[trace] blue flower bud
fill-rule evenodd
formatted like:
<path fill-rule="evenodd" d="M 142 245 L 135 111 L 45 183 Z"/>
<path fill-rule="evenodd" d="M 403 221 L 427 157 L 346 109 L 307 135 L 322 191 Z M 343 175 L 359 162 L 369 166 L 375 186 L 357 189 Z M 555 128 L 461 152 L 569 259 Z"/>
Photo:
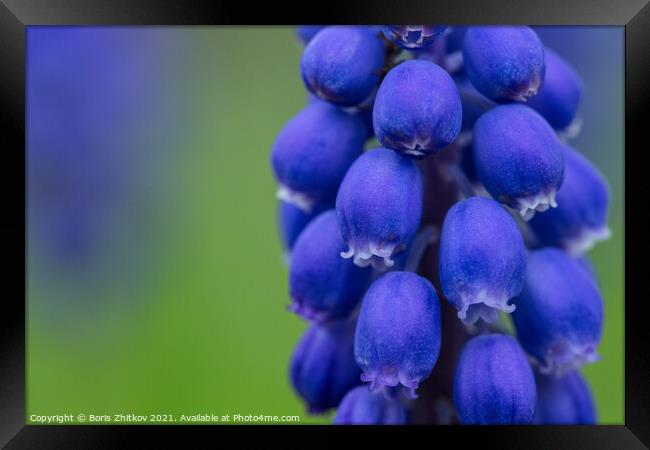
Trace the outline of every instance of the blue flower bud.
<path fill-rule="evenodd" d="M 331 208 L 331 205 L 316 204 L 313 208 L 310 214 L 306 213 L 301 209 L 294 205 L 283 201 L 278 201 L 278 227 L 283 247 L 287 251 L 291 250 L 298 236 L 309 222 L 325 210 Z"/>
<path fill-rule="evenodd" d="M 480 318 L 488 322 L 492 322 L 498 319 L 500 310 L 510 314 L 516 307 L 507 303 L 520 292 L 523 286 L 526 272 L 526 254 L 523 239 L 515 221 L 505 209 L 495 201 L 481 197 L 472 197 L 454 205 L 448 212 L 444 220 L 441 234 L 439 268 L 441 286 L 445 296 L 458 311 L 458 317 L 470 325 Z"/>
<path fill-rule="evenodd" d="M 557 206 L 555 196 L 562 183 L 564 166 L 561 143 L 552 128 L 538 113 L 524 105 L 513 104 L 498 106 L 481 116 L 475 124 L 473 136 L 473 153 L 477 172 L 482 183 L 491 196 L 500 202 L 517 209 L 525 220 L 530 220 L 535 214 Z"/>
<path fill-rule="evenodd" d="M 441 342 L 441 324 L 439 300 L 434 288 L 428 280 L 413 273 L 396 271 L 385 274 L 374 282 L 368 290 L 363 301 L 355 335 L 355 356 L 357 363 L 363 370 L 362 380 L 371 383 L 370 389 L 375 391 L 387 386 L 405 386 L 414 395 L 420 381 L 428 377 L 438 359 Z"/>
<path fill-rule="evenodd" d="M 446 26 L 434 25 L 385 25 L 382 31 L 387 39 L 405 49 L 417 49 L 427 47 L 444 34 L 447 28 Z"/>
<path fill-rule="evenodd" d="M 358 26 L 331 26 L 322 30 L 309 42 L 304 51 L 301 62 L 301 72 L 304 83 L 309 90 L 323 99 L 341 106 L 357 106 L 370 98 L 374 92 L 380 80 L 380 71 L 385 61 L 385 51 L 383 43 L 371 28 Z"/>
<path fill-rule="evenodd" d="M 399 399 L 393 398 L 387 395 L 383 392 L 374 393 L 369 390 L 367 386 L 358 386 L 346 394 L 337 410 L 333 423 L 336 425 L 399 425 L 406 424 L 407 420 L 407 414 L 405 409 Z"/>
<path fill-rule="evenodd" d="M 609 203 L 609 192 L 606 180 L 600 173 L 587 159 L 571 148 L 564 147 L 564 181 L 557 195 L 558 207 L 543 214 L 536 216 L 530 221 L 530 225 L 543 245 L 560 247 L 573 255 L 580 255 L 590 249 L 596 242 L 608 238 L 610 234 L 607 224 L 607 215 Z"/>
<path fill-rule="evenodd" d="M 304 45 L 308 44 L 315 35 L 321 30 L 327 26 L 323 25 L 299 25 L 296 30 L 296 34 L 300 42 Z"/>
<path fill-rule="evenodd" d="M 379 148 L 365 153 L 358 158 L 350 168 L 341 184 L 336 201 L 336 208 L 343 238 L 349 249 L 340 255 L 344 258 L 353 258 L 355 264 L 363 267 L 370 265 L 380 270 L 394 265 L 393 257 L 406 249 L 414 237 L 419 227 L 422 210 L 423 186 L 420 172 L 414 161 L 400 156 L 393 151 Z"/>
<path fill-rule="evenodd" d="M 562 58 L 550 49 L 545 48 L 545 74 L 544 81 L 537 95 L 530 99 L 528 105 L 540 113 L 554 129 L 565 129 L 572 123 L 576 115 L 582 92 L 582 82 L 580 78 L 570 65 Z"/>
<path fill-rule="evenodd" d="M 572 425 L 590 425 L 596 423 L 596 408 L 588 385 L 579 372 L 574 371 L 562 377 L 537 373 L 535 375 L 537 387 L 537 403 L 533 423 L 540 425 L 551 425 L 555 424 Z"/>
<path fill-rule="evenodd" d="M 597 286 L 583 267 L 559 249 L 548 248 L 530 253 L 528 260 L 528 268 L 524 287 L 517 299 L 517 308 L 512 315 L 519 339 L 524 349 L 543 366 L 539 369 L 545 373 L 552 371 L 560 373 L 600 359 L 595 351 L 601 337 L 603 314 L 603 302 Z"/>
<path fill-rule="evenodd" d="M 531 28 L 524 26 L 486 26 L 484 27 L 469 27 L 466 32 L 463 43 L 463 57 L 465 69 L 470 79 L 476 88 L 486 96 L 496 101 L 523 101 L 536 94 L 544 78 L 544 46 L 536 34 Z"/>
<path fill-rule="evenodd" d="M 354 360 L 353 345 L 354 323 L 348 322 L 339 322 L 327 327 L 313 325 L 307 330 L 296 347 L 293 354 L 290 367 L 290 376 L 294 389 L 306 403 L 309 411 L 315 413 L 325 411 L 338 405 L 347 392 L 360 383 L 360 371 Z"/>
<path fill-rule="evenodd" d="M 383 146 L 415 158 L 422 158 L 441 149 L 454 141 L 459 134 L 462 120 L 462 108 L 458 90 L 449 74 L 434 63 L 424 60 L 411 60 L 402 63 L 390 70 L 382 82 L 378 91 L 373 112 L 374 129 L 378 140 Z"/>
<path fill-rule="evenodd" d="M 331 209 L 321 214 L 308 224 L 296 241 L 292 253 L 289 273 L 290 295 L 293 302 L 289 309 L 309 320 L 324 322 L 346 317 L 358 303 L 369 281 L 371 271 L 356 266 L 352 261 L 341 258 L 340 253 L 347 248 L 341 237 L 335 210 Z"/>
<path fill-rule="evenodd" d="M 491 334 L 474 337 L 464 345 L 456 370 L 454 385 L 454 402 L 462 424 L 527 424 L 531 422 L 535 410 L 536 398 L 536 390 L 534 376 L 526 356 L 515 339 L 508 335 Z"/>
<path fill-rule="evenodd" d="M 365 124 L 359 115 L 350 115 L 325 102 L 320 101 L 309 104 L 285 125 L 275 141 L 271 156 L 271 163 L 277 180 L 281 185 L 278 194 L 279 199 L 295 204 L 309 214 L 316 202 L 326 203 L 334 200 L 341 181 L 355 158 L 361 154 L 367 135 Z"/>

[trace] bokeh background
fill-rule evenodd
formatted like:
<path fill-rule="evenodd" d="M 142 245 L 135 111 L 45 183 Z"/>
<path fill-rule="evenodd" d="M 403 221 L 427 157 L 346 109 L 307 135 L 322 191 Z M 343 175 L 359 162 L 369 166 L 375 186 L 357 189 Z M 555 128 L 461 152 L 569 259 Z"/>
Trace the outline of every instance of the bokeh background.
<path fill-rule="evenodd" d="M 331 416 L 309 417 L 292 391 L 287 378 L 287 361 L 306 324 L 287 312 L 287 273 L 276 231 L 276 188 L 267 160 L 276 133 L 307 101 L 298 70 L 301 48 L 291 27 L 178 27 L 150 28 L 29 27 L 27 34 L 27 219 L 28 233 L 27 328 L 27 423 L 32 414 L 236 414 L 301 415 L 301 423 L 327 423 Z M 623 268 L 623 80 L 624 36 L 622 27 L 537 27 L 543 42 L 573 63 L 586 84 L 582 107 L 583 133 L 571 142 L 597 165 L 610 181 L 612 200 L 609 223 L 614 237 L 589 253 L 599 275 L 606 306 L 604 335 L 599 351 L 603 359 L 584 370 L 595 394 L 601 423 L 623 423 Z"/>

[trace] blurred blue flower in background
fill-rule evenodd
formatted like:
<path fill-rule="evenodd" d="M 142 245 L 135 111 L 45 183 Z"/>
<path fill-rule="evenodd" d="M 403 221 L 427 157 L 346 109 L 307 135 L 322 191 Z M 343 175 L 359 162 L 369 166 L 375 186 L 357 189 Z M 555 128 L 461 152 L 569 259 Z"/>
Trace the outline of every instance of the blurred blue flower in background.
<path fill-rule="evenodd" d="M 141 284 L 133 281 L 134 268 L 140 265 L 138 246 L 145 244 L 162 186 L 153 179 L 164 168 L 162 154 L 170 144 L 160 141 L 160 131 L 178 110 L 168 105 L 175 97 L 159 94 L 170 76 L 165 74 L 166 56 L 171 41 L 152 30 L 131 28 L 31 27 L 27 36 L 27 199 L 29 291 L 45 292 L 32 306 L 52 312 L 69 314 L 70 310 L 57 308 L 81 298 L 74 306 L 99 304 L 98 292 L 109 297 L 119 297 L 114 290 Z"/>

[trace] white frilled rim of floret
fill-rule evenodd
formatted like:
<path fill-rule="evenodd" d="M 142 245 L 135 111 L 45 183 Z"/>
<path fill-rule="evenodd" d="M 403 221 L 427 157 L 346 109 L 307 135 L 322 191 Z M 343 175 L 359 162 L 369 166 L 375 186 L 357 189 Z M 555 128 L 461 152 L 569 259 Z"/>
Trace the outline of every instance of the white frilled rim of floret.
<path fill-rule="evenodd" d="M 298 191 L 293 190 L 284 185 L 280 185 L 276 195 L 278 199 L 279 199 L 287 203 L 292 204 L 303 211 L 307 214 L 311 214 L 315 202 L 312 198 Z"/>
<path fill-rule="evenodd" d="M 568 253 L 573 256 L 581 256 L 592 248 L 598 242 L 609 239 L 611 235 L 611 230 L 606 226 L 596 228 L 583 228 L 579 234 L 568 239 L 563 243 L 563 247 L 566 251 Z"/>
<path fill-rule="evenodd" d="M 587 364 L 594 363 L 601 359 L 597 352 L 594 344 L 577 344 L 566 340 L 562 340 L 557 342 L 548 349 L 546 353 L 543 361 L 539 362 L 539 371 L 544 374 L 553 374 L 560 376 L 577 369 Z"/>
<path fill-rule="evenodd" d="M 497 295 L 491 294 L 486 290 L 481 290 L 475 293 L 470 293 L 464 292 L 459 295 L 461 307 L 457 315 L 466 325 L 471 325 L 481 319 L 489 324 L 498 320 L 500 312 L 511 313 L 516 309 L 515 305 L 508 305 L 510 299 L 508 295 L 504 294 Z"/>
<path fill-rule="evenodd" d="M 369 390 L 374 393 L 384 392 L 388 395 L 396 393 L 394 389 L 386 389 L 389 388 L 398 388 L 399 393 L 407 398 L 414 399 L 418 397 L 416 391 L 419 385 L 419 381 L 410 377 L 402 370 L 394 366 L 388 366 L 377 370 L 370 371 L 366 370 L 361 376 L 361 380 L 369 383 Z"/>
<path fill-rule="evenodd" d="M 519 208 L 519 212 L 522 218 L 526 221 L 532 220 L 536 212 L 543 212 L 552 207 L 553 208 L 557 207 L 556 196 L 556 190 L 552 190 L 546 193 L 541 193 L 534 196 L 521 198 L 517 199 L 517 207 Z"/>
<path fill-rule="evenodd" d="M 371 266 L 376 270 L 386 270 L 394 265 L 393 255 L 400 252 L 406 248 L 403 244 L 385 244 L 379 245 L 373 242 L 369 242 L 365 244 L 359 245 L 348 244 L 348 250 L 340 253 L 341 257 L 345 259 L 353 258 L 354 264 L 360 267 L 366 267 Z"/>

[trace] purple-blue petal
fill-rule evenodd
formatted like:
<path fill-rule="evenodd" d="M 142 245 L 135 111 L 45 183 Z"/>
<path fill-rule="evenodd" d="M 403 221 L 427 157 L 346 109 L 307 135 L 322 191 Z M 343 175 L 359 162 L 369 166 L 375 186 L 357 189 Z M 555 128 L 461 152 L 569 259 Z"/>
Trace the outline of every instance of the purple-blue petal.
<path fill-rule="evenodd" d="M 473 136 L 473 153 L 476 170 L 483 185 L 495 200 L 517 209 L 527 221 L 537 212 L 543 212 L 557 205 L 555 196 L 562 183 L 564 167 L 562 146 L 554 131 L 542 116 L 527 106 L 516 104 L 498 106 L 482 115 L 475 124 Z"/>
<path fill-rule="evenodd" d="M 367 135 L 366 127 L 360 116 L 348 114 L 326 102 L 318 101 L 309 104 L 285 125 L 275 141 L 271 156 L 271 163 L 277 180 L 281 186 L 281 192 L 288 192 L 284 199 L 294 203 L 308 212 L 315 202 L 331 202 L 335 199 L 338 188 L 349 167 L 362 152 Z"/>
<path fill-rule="evenodd" d="M 481 27 L 469 27 L 465 34 L 463 44 L 463 58 L 465 70 L 475 87 L 484 95 L 496 101 L 505 102 L 514 101 L 523 101 L 536 94 L 544 79 L 544 47 L 537 35 L 531 28 L 524 26 L 485 26 Z"/>
<path fill-rule="evenodd" d="M 406 249 L 414 237 L 419 227 L 422 211 L 423 185 L 419 169 L 413 160 L 402 157 L 390 150 L 380 148 L 369 151 L 360 156 L 350 168 L 341 184 L 336 201 L 336 208 L 343 238 L 349 249 L 342 255 L 347 258 L 352 258 L 359 266 L 372 265 L 379 269 L 393 266 L 393 257 Z"/>
<path fill-rule="evenodd" d="M 360 300 L 368 284 L 371 271 L 357 266 L 351 260 L 341 258 L 340 253 L 347 248 L 342 239 L 335 210 L 331 209 L 321 214 L 308 224 L 296 241 L 292 252 L 289 273 L 290 295 L 292 299 L 291 310 L 311 321 L 326 322 L 347 317 Z"/>
<path fill-rule="evenodd" d="M 440 243 L 439 271 L 441 284 L 445 296 L 459 312 L 458 317 L 469 323 L 473 323 L 479 318 L 489 321 L 497 320 L 499 311 L 512 312 L 514 306 L 507 303 L 520 292 L 524 282 L 526 270 L 526 256 L 523 238 L 514 220 L 502 206 L 493 200 L 480 197 L 472 197 L 456 204 L 448 211 L 443 224 Z"/>
<path fill-rule="evenodd" d="M 438 151 L 455 140 L 460 131 L 462 119 L 462 107 L 457 87 L 448 73 L 436 64 L 425 60 L 411 60 L 402 63 L 391 69 L 382 82 L 376 96 L 373 114 L 373 119 L 375 134 L 382 145 L 410 157 L 421 158 Z"/>
<path fill-rule="evenodd" d="M 590 249 L 597 242 L 608 237 L 607 216 L 609 204 L 609 189 L 604 176 L 587 159 L 571 148 L 565 147 L 563 152 L 565 161 L 564 180 L 556 198 L 559 206 L 541 215 L 535 216 L 530 222 L 531 227 L 543 245 L 559 247 L 575 255 L 579 255 Z"/>
<path fill-rule="evenodd" d="M 582 82 L 580 78 L 568 62 L 551 50 L 546 47 L 545 52 L 545 76 L 544 81 L 538 93 L 528 101 L 528 105 L 540 113 L 554 129 L 565 129 L 571 124 L 576 116 L 582 93 Z"/>
<path fill-rule="evenodd" d="M 532 423 L 540 425 L 591 425 L 596 423 L 596 406 L 589 387 L 587 383 L 578 371 L 574 371 L 562 377 L 541 374 L 536 371 L 535 375 L 537 388 L 537 403 L 534 418 Z"/>
<path fill-rule="evenodd" d="M 397 398 L 391 397 L 382 392 L 371 392 L 367 385 L 363 385 L 355 388 L 346 394 L 337 410 L 333 423 L 336 425 L 402 425 L 407 423 L 407 413 L 401 401 Z"/>
<path fill-rule="evenodd" d="M 337 406 L 348 391 L 360 383 L 360 371 L 354 360 L 353 348 L 354 322 L 340 322 L 327 327 L 313 325 L 307 330 L 294 350 L 290 366 L 290 379 L 295 390 L 305 402 L 310 412 L 322 412 Z"/>
<path fill-rule="evenodd" d="M 414 391 L 422 380 L 428 377 L 437 361 L 441 343 L 441 324 L 439 299 L 431 283 L 426 279 L 410 272 L 390 272 L 377 279 L 368 290 L 363 301 L 355 335 L 355 356 L 357 363 L 364 373 L 361 379 L 371 383 L 371 390 L 379 390 L 387 386 L 403 386 Z"/>
<path fill-rule="evenodd" d="M 514 338 L 508 335 L 491 334 L 475 337 L 466 343 L 462 351 L 456 370 L 454 385 L 454 402 L 462 424 L 527 424 L 531 422 L 535 410 L 536 398 L 536 388 L 532 369 L 523 351 Z"/>
<path fill-rule="evenodd" d="M 331 208 L 331 205 L 323 204 L 316 204 L 310 213 L 307 213 L 293 204 L 282 201 L 278 201 L 278 228 L 283 247 L 286 251 L 290 251 L 299 235 L 308 223 L 325 210 Z"/>
<path fill-rule="evenodd" d="M 527 275 L 523 290 L 516 300 L 517 308 L 512 315 L 519 340 L 524 349 L 540 363 L 542 371 L 561 373 L 599 359 L 596 350 L 601 338 L 603 319 L 603 300 L 596 284 L 582 265 L 562 251 L 553 247 L 529 253 Z"/>
<path fill-rule="evenodd" d="M 357 106 L 370 98 L 380 81 L 380 71 L 385 61 L 385 51 L 383 43 L 370 27 L 356 26 L 330 26 L 318 32 L 305 48 L 301 61 L 301 74 L 306 87 L 313 93 L 323 99 L 341 106 Z"/>

